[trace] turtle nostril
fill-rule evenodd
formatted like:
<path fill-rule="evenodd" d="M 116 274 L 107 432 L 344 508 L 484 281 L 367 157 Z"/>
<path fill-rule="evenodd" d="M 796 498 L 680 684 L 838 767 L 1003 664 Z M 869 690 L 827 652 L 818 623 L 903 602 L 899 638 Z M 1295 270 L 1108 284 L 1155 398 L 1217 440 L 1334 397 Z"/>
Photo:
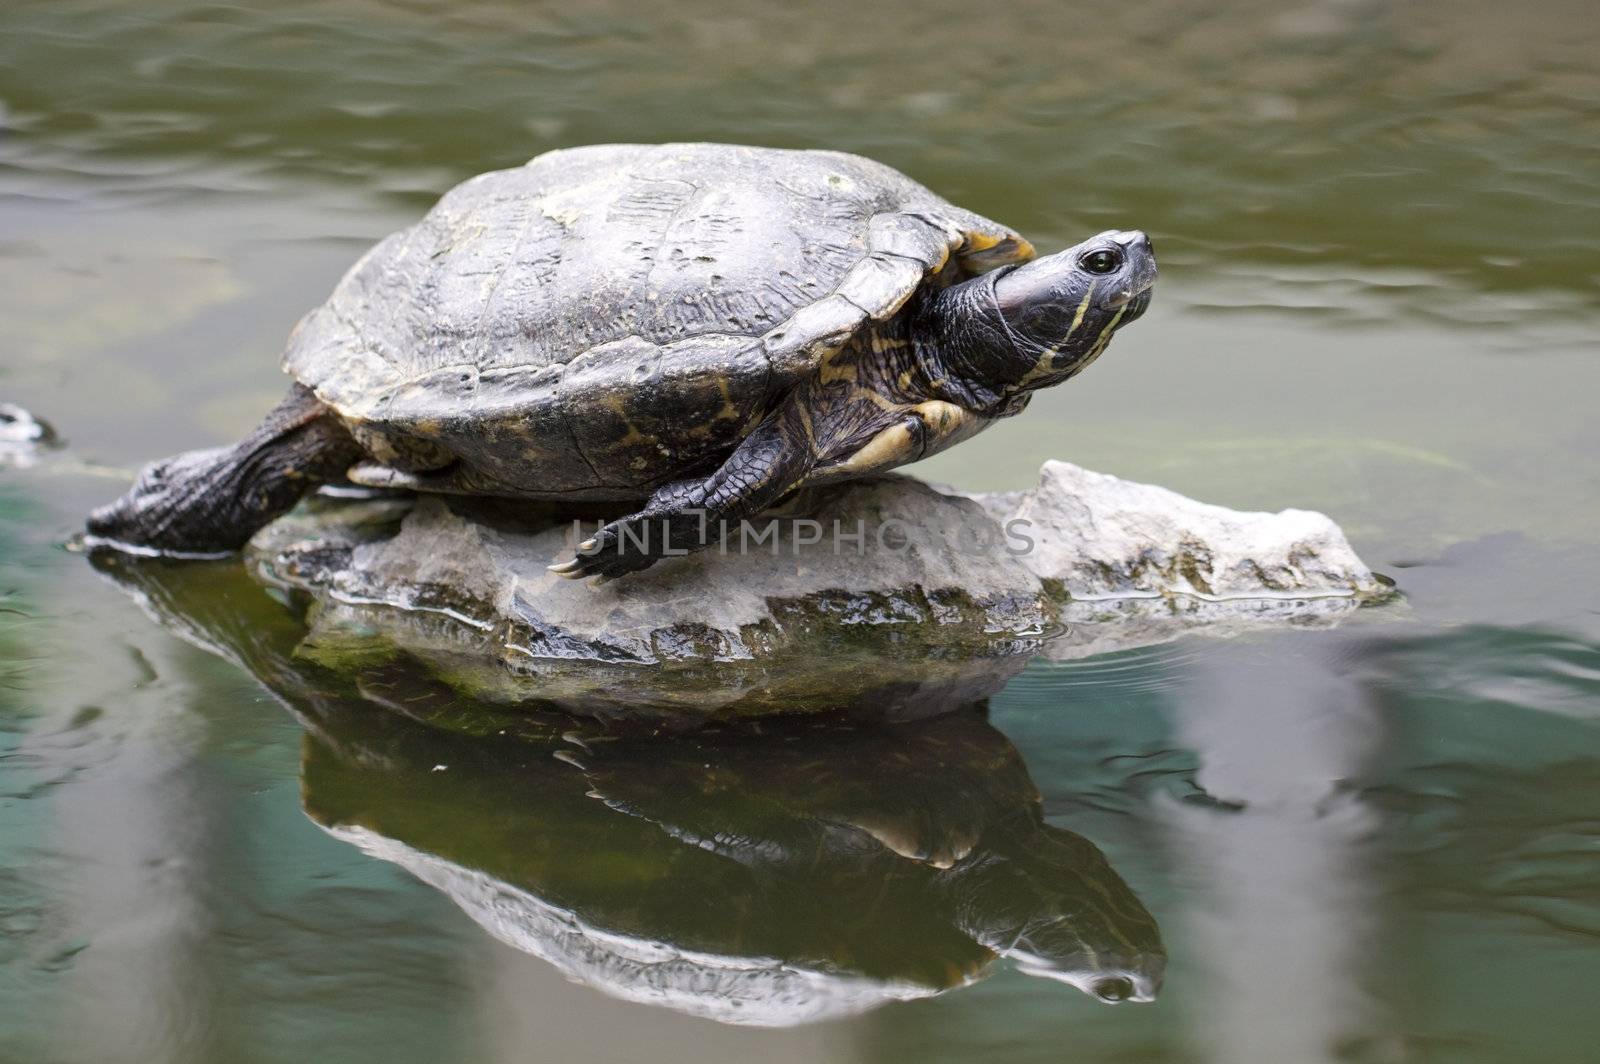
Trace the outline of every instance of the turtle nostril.
<path fill-rule="evenodd" d="M 1131 981 L 1124 977 L 1112 977 L 1098 981 L 1093 988 L 1094 995 L 1101 1000 L 1110 1003 L 1123 1002 L 1134 995 L 1134 987 Z"/>
<path fill-rule="evenodd" d="M 1146 233 L 1138 230 L 1122 232 L 1117 239 L 1124 247 L 1141 250 L 1147 253 L 1153 253 L 1153 246 Z"/>

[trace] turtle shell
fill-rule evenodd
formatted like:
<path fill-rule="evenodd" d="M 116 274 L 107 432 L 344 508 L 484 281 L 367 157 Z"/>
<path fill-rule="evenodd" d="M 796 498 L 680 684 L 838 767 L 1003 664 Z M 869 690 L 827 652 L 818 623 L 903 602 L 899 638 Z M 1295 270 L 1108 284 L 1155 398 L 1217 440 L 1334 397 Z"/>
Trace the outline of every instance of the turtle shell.
<path fill-rule="evenodd" d="M 930 276 L 944 283 L 1033 255 L 1027 241 L 1003 226 L 956 207 L 889 167 L 850 154 L 700 144 L 592 146 L 543 154 L 522 167 L 480 175 L 450 190 L 420 222 L 381 241 L 352 268 L 326 303 L 302 320 L 289 341 L 284 368 L 337 411 L 388 472 L 367 475 L 378 483 L 449 466 L 444 489 L 532 497 L 636 499 L 664 482 L 715 467 L 784 392 L 867 323 L 892 317 Z"/>

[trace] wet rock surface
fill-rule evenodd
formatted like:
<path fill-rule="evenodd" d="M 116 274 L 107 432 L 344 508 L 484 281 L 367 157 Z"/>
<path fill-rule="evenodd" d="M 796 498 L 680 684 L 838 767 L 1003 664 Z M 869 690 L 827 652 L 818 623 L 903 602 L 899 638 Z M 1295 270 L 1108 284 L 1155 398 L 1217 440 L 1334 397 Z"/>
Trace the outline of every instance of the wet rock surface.
<path fill-rule="evenodd" d="M 763 541 L 666 561 L 643 574 L 602 586 L 563 580 L 545 570 L 587 531 L 517 503 L 457 498 L 353 501 L 321 499 L 263 531 L 252 544 L 247 564 L 267 584 L 310 593 L 315 600 L 304 652 L 331 665 L 393 652 L 422 659 L 461 691 L 496 702 L 538 701 L 577 712 L 646 713 L 699 718 L 868 707 L 890 718 L 927 715 L 996 692 L 1042 644 L 1049 618 L 1037 579 L 1015 562 L 935 536 L 895 538 L 904 529 L 994 527 L 979 505 L 905 478 L 887 478 L 830 490 L 760 523 Z M 844 545 L 830 540 L 835 519 L 860 538 Z M 829 541 L 808 542 L 819 525 L 830 531 Z"/>
<path fill-rule="evenodd" d="M 495 702 L 537 701 L 581 713 L 602 702 L 618 713 L 652 712 L 697 719 L 870 706 L 888 717 L 924 715 L 993 693 L 1035 653 L 1069 657 L 1161 641 L 1197 627 L 1224 633 L 1263 623 L 1326 624 L 1387 593 L 1328 517 L 1310 512 L 1243 513 L 1196 502 L 1172 492 L 1050 461 L 1034 490 L 971 496 L 902 476 L 874 478 L 805 493 L 732 537 L 724 549 L 664 561 L 643 574 L 600 586 L 563 580 L 545 570 L 593 528 L 516 502 L 439 497 L 355 499 L 320 497 L 257 535 L 246 562 L 262 582 L 312 599 L 302 654 L 334 667 L 405 655 L 422 661 L 459 691 Z"/>

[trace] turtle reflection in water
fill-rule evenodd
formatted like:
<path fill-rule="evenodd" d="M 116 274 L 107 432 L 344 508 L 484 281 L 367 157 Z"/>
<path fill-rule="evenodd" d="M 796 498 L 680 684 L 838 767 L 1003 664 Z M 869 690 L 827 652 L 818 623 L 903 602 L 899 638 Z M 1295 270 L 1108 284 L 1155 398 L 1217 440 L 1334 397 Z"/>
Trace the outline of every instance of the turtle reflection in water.
<path fill-rule="evenodd" d="M 569 977 L 613 995 L 732 1023 L 779 1026 L 859 1012 L 888 1001 L 929 996 L 973 982 L 1004 956 L 1029 974 L 1061 980 L 1105 1001 L 1150 1001 L 1159 989 L 1166 960 L 1156 922 L 1091 841 L 1043 821 L 1040 797 L 1018 752 L 975 705 L 928 719 L 866 728 L 818 718 L 731 725 L 686 736 L 626 735 L 555 713 L 503 713 L 465 699 L 403 663 L 342 676 L 296 654 L 304 626 L 230 562 L 190 567 L 116 557 L 97 563 L 170 629 L 256 674 L 307 727 L 301 780 L 305 811 L 330 833 L 400 866 L 446 894 L 491 934 L 558 967 Z"/>
<path fill-rule="evenodd" d="M 1030 974 L 1058 979 L 1106 1001 L 1153 999 L 1166 961 L 1155 921 L 1091 842 L 1043 821 L 1039 797 L 1016 749 L 973 708 L 927 720 L 863 730 L 809 723 L 690 737 L 590 740 L 550 753 L 438 735 L 412 725 L 389 727 L 381 739 L 322 731 L 307 738 L 302 791 L 307 813 L 334 835 L 399 865 L 446 894 L 495 937 L 555 964 L 571 978 L 612 994 L 730 1023 L 785 1025 L 856 1012 L 890 1000 L 928 996 L 975 981 L 1003 956 Z"/>

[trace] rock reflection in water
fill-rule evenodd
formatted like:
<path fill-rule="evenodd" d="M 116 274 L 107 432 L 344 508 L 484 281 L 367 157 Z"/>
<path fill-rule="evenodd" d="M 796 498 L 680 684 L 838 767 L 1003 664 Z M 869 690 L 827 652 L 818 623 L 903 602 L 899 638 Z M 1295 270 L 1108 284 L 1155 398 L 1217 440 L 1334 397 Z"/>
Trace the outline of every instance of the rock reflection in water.
<path fill-rule="evenodd" d="M 177 566 L 121 558 L 102 562 L 105 571 L 178 634 L 251 670 L 306 726 L 301 792 L 306 813 L 329 832 L 405 869 L 447 895 L 493 936 L 608 994 L 730 1023 L 781 1026 L 859 1012 L 889 1001 L 933 995 L 974 982 L 1005 957 L 1029 974 L 1060 980 L 1104 1001 L 1150 1001 L 1159 989 L 1166 960 L 1156 922 L 1089 839 L 1048 824 L 1020 754 L 975 705 L 923 720 L 861 727 L 837 716 L 719 726 L 690 735 L 625 734 L 556 714 L 483 711 L 419 671 L 388 661 L 354 679 L 298 655 L 301 621 L 230 564 Z"/>

